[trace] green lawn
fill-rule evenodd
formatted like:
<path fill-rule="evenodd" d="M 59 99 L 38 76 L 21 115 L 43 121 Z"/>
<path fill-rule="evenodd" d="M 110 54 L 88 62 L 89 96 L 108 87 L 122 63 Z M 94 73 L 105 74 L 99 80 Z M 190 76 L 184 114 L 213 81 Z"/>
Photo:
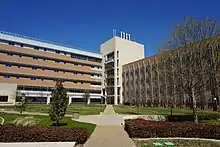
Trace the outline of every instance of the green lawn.
<path fill-rule="evenodd" d="M 154 107 L 139 107 L 139 114 L 142 115 L 169 115 L 170 113 L 170 108 Z M 114 108 L 116 112 L 116 113 L 123 114 L 136 114 L 137 110 L 137 107 L 133 106 L 117 105 L 115 105 Z M 181 115 L 192 114 L 192 110 L 191 109 L 187 109 L 173 108 L 173 115 Z M 219 114 L 220 116 L 220 113 L 206 110 L 200 111 L 202 110 L 197 110 L 196 114 Z"/>
<path fill-rule="evenodd" d="M 137 146 L 138 147 L 156 147 L 152 144 L 155 142 L 159 142 L 161 143 L 165 141 L 169 141 L 175 144 L 175 147 L 220 147 L 220 143 L 218 142 L 205 141 L 201 141 L 185 140 L 158 140 L 142 141 L 138 141 L 134 140 L 134 141 Z"/>
<path fill-rule="evenodd" d="M 78 127 L 85 128 L 87 129 L 89 134 L 91 134 L 95 128 L 97 126 L 94 124 L 86 123 L 74 121 L 69 117 L 64 117 L 64 119 L 59 123 L 67 123 L 67 125 L 62 127 L 65 127 L 70 128 L 74 127 Z M 48 116 L 33 116 L 33 117 L 38 119 L 39 121 L 38 125 L 47 126 L 51 126 L 54 122 L 50 120 L 50 117 Z M 8 114 L 0 113 L 0 117 L 3 117 L 5 119 L 5 123 L 3 124 L 11 123 L 18 117 L 25 117 L 25 115 Z"/>
<path fill-rule="evenodd" d="M 80 115 L 89 115 L 100 114 L 100 112 L 103 112 L 105 108 L 105 105 L 99 104 L 92 104 L 88 105 L 82 104 L 72 104 L 68 106 L 67 110 L 67 114 L 71 114 L 75 111 L 79 111 Z M 27 110 L 25 111 L 30 112 L 35 112 L 48 113 L 50 106 L 51 105 L 41 104 L 29 104 Z M 0 109 L 11 110 L 16 110 L 15 106 L 0 106 Z"/>

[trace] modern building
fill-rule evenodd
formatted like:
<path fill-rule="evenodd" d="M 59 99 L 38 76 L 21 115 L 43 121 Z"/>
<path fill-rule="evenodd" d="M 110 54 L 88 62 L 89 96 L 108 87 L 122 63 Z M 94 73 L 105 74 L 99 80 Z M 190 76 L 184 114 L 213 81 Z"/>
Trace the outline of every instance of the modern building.
<path fill-rule="evenodd" d="M 64 85 L 68 90 L 69 104 L 83 102 L 83 95 L 86 91 L 90 93 L 90 98 L 87 103 L 101 103 L 102 81 L 102 58 L 101 54 L 81 50 L 58 44 L 27 37 L 9 33 L 1 32 L 0 35 L 0 103 L 9 104 L 15 104 L 17 93 L 24 93 L 26 97 L 28 97 L 30 103 L 50 103 L 51 92 L 55 84 L 56 80 L 62 80 Z"/>
<path fill-rule="evenodd" d="M 102 81 L 103 95 L 105 95 L 107 102 L 107 103 L 114 104 L 116 105 L 120 103 L 121 104 L 123 103 L 122 90 L 122 65 L 144 58 L 144 45 L 141 44 L 131 40 L 131 38 L 130 34 L 123 32 L 121 32 L 120 37 L 116 36 L 116 32 L 115 35 L 111 39 L 102 44 L 101 43 L 100 51 L 102 55 L 102 68 L 103 66 L 102 75 Z"/>
<path fill-rule="evenodd" d="M 219 98 L 220 93 L 220 89 L 219 85 L 217 81 L 220 81 L 219 70 L 210 75 L 210 71 L 214 69 L 212 66 L 214 62 L 220 62 L 219 58 L 215 58 L 214 55 L 219 55 L 220 43 L 220 36 L 215 36 L 217 37 L 210 38 L 199 43 L 193 45 L 188 48 L 178 49 L 177 50 L 164 52 L 159 54 L 136 61 L 123 65 L 123 71 L 122 75 L 123 79 L 123 97 L 125 103 L 138 103 L 142 105 L 158 106 L 167 107 L 172 102 L 174 106 L 181 107 L 187 107 L 191 106 L 192 102 L 192 97 L 181 88 L 181 84 L 189 80 L 190 76 L 187 77 L 188 71 L 189 66 L 194 69 L 199 68 L 194 76 L 193 83 L 196 83 L 194 88 L 197 88 L 196 99 L 197 106 L 202 108 L 206 107 L 210 107 L 213 103 L 214 98 Z M 180 71 L 180 68 L 184 68 L 186 72 L 185 77 L 181 76 L 177 76 L 176 71 Z M 198 62 L 193 62 L 194 64 L 188 61 L 192 58 L 197 59 Z M 199 85 L 199 84 L 203 79 L 208 78 L 208 82 L 203 83 Z M 196 65 L 205 65 L 207 69 L 202 69 L 201 66 Z"/>

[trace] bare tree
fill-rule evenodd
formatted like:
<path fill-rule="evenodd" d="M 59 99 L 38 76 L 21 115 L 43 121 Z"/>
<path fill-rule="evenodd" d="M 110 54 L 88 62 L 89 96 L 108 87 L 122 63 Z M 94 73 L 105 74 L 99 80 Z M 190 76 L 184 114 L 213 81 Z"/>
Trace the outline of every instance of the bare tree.
<path fill-rule="evenodd" d="M 213 37 L 216 37 L 216 35 L 220 34 L 220 26 L 214 21 L 206 19 L 197 20 L 190 17 L 186 17 L 184 22 L 178 25 L 173 31 L 169 39 L 162 49 L 160 47 L 160 52 L 166 51 L 173 52 L 169 58 L 171 58 L 172 62 L 171 64 L 167 66 L 168 70 L 174 74 L 171 74 L 180 79 L 180 80 L 175 79 L 171 80 L 174 90 L 177 89 L 187 94 L 190 98 L 191 102 L 193 105 L 193 114 L 195 117 L 196 101 L 196 96 L 201 93 L 201 89 L 205 86 L 208 80 L 206 73 L 209 71 L 209 79 L 213 80 L 217 78 L 214 73 L 216 72 L 217 62 L 212 61 L 211 67 L 209 66 L 206 57 L 208 52 L 207 45 L 208 44 L 204 44 L 204 41 Z M 216 85 L 211 89 L 215 92 L 215 96 L 218 100 L 217 90 Z M 174 97 L 176 93 L 173 90 L 172 94 Z M 214 80 L 215 85 L 218 83 Z M 178 50 L 180 54 L 176 54 Z"/>

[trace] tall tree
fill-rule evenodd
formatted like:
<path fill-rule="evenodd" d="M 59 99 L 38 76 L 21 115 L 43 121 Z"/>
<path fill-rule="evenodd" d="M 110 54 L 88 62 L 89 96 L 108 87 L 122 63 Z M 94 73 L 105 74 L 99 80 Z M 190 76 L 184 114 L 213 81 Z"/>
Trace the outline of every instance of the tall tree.
<path fill-rule="evenodd" d="M 195 117 L 196 101 L 196 95 L 200 93 L 202 88 L 206 85 L 208 79 L 213 81 L 213 88 L 211 89 L 213 99 L 215 96 L 218 100 L 217 89 L 216 83 L 216 79 L 215 72 L 217 71 L 212 68 L 214 67 L 212 64 L 216 64 L 215 66 L 217 67 L 217 62 L 213 62 L 211 59 L 211 66 L 208 66 L 207 58 L 206 58 L 208 51 L 207 47 L 208 45 L 203 42 L 220 34 L 220 25 L 215 21 L 210 20 L 206 18 L 204 19 L 197 20 L 190 17 L 186 17 L 183 23 L 177 25 L 174 29 L 170 37 L 167 42 L 163 47 L 159 49 L 159 52 L 167 51 L 171 52 L 174 51 L 169 58 L 172 58 L 172 62 L 171 66 L 167 65 L 176 77 L 180 78 L 180 80 L 171 80 L 175 88 L 173 89 L 178 89 L 187 93 L 190 98 L 191 102 L 193 105 L 193 114 Z M 209 70 L 208 78 L 205 77 L 207 72 Z M 176 51 L 180 51 L 180 55 L 177 55 Z M 210 70 L 206 69 L 210 68 Z"/>
<path fill-rule="evenodd" d="M 50 102 L 51 107 L 49 111 L 49 116 L 50 116 L 52 121 L 56 121 L 56 125 L 59 125 L 59 121 L 65 116 L 67 107 L 68 105 L 68 100 L 67 91 L 63 86 L 62 82 L 61 81 L 57 81 L 59 82 L 56 82 L 55 88 L 52 92 L 51 103 Z"/>

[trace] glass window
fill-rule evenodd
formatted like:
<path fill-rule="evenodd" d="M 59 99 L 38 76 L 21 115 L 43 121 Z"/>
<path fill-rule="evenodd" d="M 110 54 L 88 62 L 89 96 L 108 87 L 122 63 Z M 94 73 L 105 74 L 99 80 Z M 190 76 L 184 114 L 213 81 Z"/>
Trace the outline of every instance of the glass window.
<path fill-rule="evenodd" d="M 4 75 L 4 78 L 10 78 L 10 76 L 6 75 Z"/>
<path fill-rule="evenodd" d="M 36 80 L 36 77 L 31 77 L 31 80 Z"/>
<path fill-rule="evenodd" d="M 13 54 L 11 53 L 7 53 L 8 56 L 13 56 Z"/>
<path fill-rule="evenodd" d="M 119 58 L 119 51 L 117 51 L 117 58 Z"/>
<path fill-rule="evenodd" d="M 0 102 L 8 102 L 8 96 L 0 96 Z"/>
<path fill-rule="evenodd" d="M 4 66 L 11 67 L 11 64 L 7 64 Z"/>

